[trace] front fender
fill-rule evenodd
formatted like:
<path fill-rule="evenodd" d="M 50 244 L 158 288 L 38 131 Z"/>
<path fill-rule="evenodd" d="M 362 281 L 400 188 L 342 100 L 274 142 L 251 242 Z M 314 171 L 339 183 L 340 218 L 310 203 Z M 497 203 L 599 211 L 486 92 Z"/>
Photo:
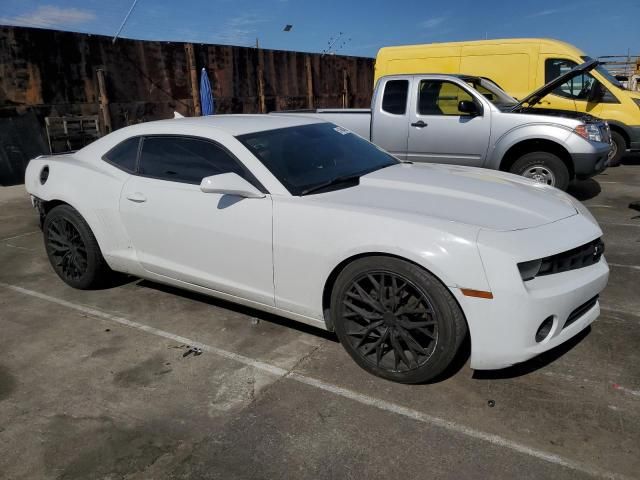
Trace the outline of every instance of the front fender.
<path fill-rule="evenodd" d="M 569 140 L 573 134 L 571 128 L 562 125 L 545 123 L 539 123 L 535 124 L 527 124 L 514 127 L 506 131 L 497 138 L 488 154 L 487 165 L 488 168 L 499 170 L 502 162 L 506 154 L 511 148 L 524 141 L 541 140 L 551 142 L 561 147 L 571 154 L 574 147 L 570 144 Z M 589 142 L 584 141 L 586 145 Z"/>

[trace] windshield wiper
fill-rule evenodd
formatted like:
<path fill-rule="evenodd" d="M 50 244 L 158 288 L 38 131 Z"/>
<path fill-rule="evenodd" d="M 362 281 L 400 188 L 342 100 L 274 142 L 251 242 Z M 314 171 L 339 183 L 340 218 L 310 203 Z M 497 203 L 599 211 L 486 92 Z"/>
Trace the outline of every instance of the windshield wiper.
<path fill-rule="evenodd" d="M 357 173 L 353 174 L 338 176 L 330 180 L 326 181 L 314 186 L 301 191 L 300 194 L 302 196 L 339 184 L 348 182 L 359 179 L 364 173 Z"/>
<path fill-rule="evenodd" d="M 299 196 L 302 196 L 327 188 L 331 186 L 356 180 L 363 176 L 368 174 L 388 167 L 398 163 L 394 162 L 371 169 L 367 169 L 359 172 L 338 176 L 330 180 L 326 181 L 314 186 L 301 191 Z"/>

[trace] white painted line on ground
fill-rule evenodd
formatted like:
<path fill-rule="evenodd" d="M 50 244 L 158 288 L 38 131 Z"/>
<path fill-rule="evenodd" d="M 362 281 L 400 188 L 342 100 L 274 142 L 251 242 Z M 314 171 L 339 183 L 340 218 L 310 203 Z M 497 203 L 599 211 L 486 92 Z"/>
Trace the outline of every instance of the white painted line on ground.
<path fill-rule="evenodd" d="M 621 223 L 609 222 L 605 222 L 599 221 L 598 223 L 601 225 L 617 226 L 632 227 L 640 227 L 640 223 Z"/>
<path fill-rule="evenodd" d="M 0 286 L 33 297 L 78 311 L 91 316 L 111 321 L 167 339 L 197 347 L 225 358 L 244 364 L 277 376 L 290 379 L 356 402 L 409 418 L 425 424 L 439 427 L 451 432 L 479 440 L 542 460 L 553 464 L 596 477 L 625 480 L 629 478 L 623 475 L 602 470 L 596 467 L 591 467 L 575 461 L 507 439 L 498 435 L 485 432 L 451 421 L 437 417 L 390 402 L 353 391 L 318 379 L 281 368 L 255 359 L 202 343 L 147 325 L 89 307 L 77 304 L 18 286 L 0 282 Z"/>
<path fill-rule="evenodd" d="M 592 204 L 587 204 L 585 203 L 584 205 L 589 208 L 615 208 L 615 207 L 610 205 Z"/>
<path fill-rule="evenodd" d="M 14 239 L 21 238 L 27 236 L 32 235 L 36 233 L 39 233 L 39 231 L 31 231 L 33 232 L 29 232 L 13 236 L 5 238 L 0 240 L 0 242 L 6 242 Z"/>
<path fill-rule="evenodd" d="M 634 265 L 624 264 L 612 263 L 608 263 L 609 267 L 610 266 L 621 268 L 628 268 L 638 270 L 640 270 L 640 266 Z"/>

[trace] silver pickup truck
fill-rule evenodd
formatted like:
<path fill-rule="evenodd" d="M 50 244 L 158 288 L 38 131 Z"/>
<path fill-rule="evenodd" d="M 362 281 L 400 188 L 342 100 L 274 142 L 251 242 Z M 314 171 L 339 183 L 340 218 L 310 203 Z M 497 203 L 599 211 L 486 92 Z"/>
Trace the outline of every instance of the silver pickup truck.
<path fill-rule="evenodd" d="M 455 164 L 496 169 L 515 173 L 565 190 L 572 178 L 584 179 L 603 171 L 607 165 L 607 158 L 610 148 L 610 131 L 606 123 L 588 115 L 530 108 L 557 86 L 597 66 L 596 60 L 578 66 L 519 101 L 510 96 L 488 78 L 465 75 L 418 74 L 386 76 L 378 80 L 372 100 L 372 109 L 326 109 L 279 112 L 275 114 L 302 114 L 320 118 L 353 131 L 403 160 Z"/>

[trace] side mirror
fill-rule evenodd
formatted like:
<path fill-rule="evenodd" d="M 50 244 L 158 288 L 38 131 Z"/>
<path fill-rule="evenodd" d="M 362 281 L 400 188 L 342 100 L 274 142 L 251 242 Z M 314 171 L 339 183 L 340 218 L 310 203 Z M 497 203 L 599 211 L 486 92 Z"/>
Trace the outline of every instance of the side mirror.
<path fill-rule="evenodd" d="M 246 198 L 262 198 L 266 196 L 247 181 L 235 173 L 227 173 L 206 177 L 202 181 L 200 185 L 201 191 L 205 193 L 215 193 L 239 196 Z"/>
<path fill-rule="evenodd" d="M 463 113 L 473 116 L 478 115 L 479 113 L 478 107 L 475 102 L 471 101 L 467 101 L 463 100 L 458 103 L 458 110 Z"/>
<path fill-rule="evenodd" d="M 591 88 L 587 100 L 591 103 L 596 103 L 600 102 L 603 98 L 605 94 L 604 88 L 599 81 L 595 81 L 595 84 Z"/>

